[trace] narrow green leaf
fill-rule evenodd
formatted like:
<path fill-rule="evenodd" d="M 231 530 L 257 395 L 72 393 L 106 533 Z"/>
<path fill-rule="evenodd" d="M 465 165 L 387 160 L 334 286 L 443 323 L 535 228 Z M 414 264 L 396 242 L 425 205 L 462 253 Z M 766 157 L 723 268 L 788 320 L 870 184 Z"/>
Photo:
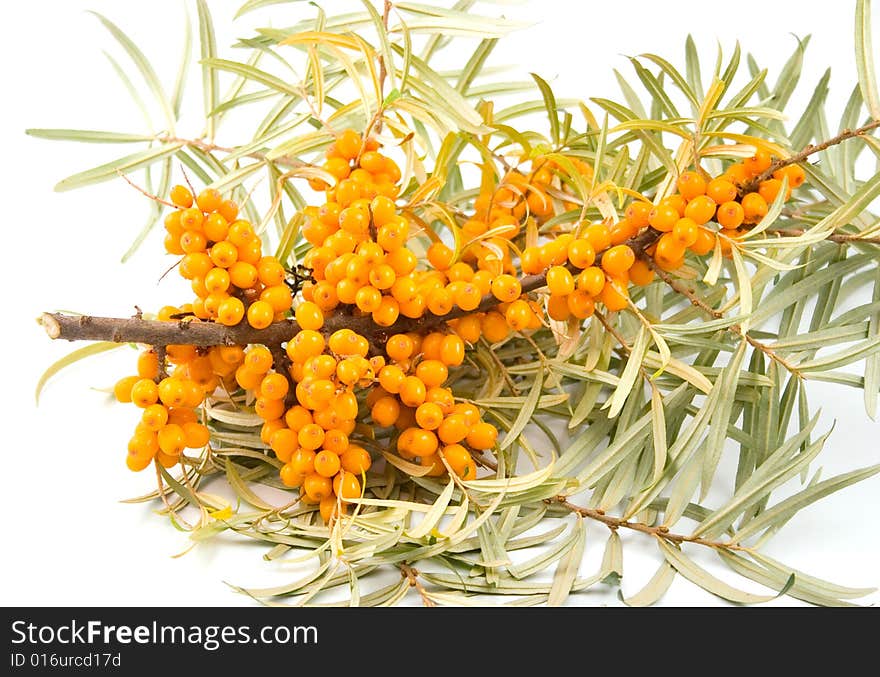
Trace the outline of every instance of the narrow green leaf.
<path fill-rule="evenodd" d="M 604 406 L 608 411 L 609 418 L 614 418 L 619 414 L 622 408 L 640 375 L 640 368 L 643 363 L 645 353 L 649 347 L 650 333 L 642 326 L 629 353 L 625 367 L 621 375 L 616 389 Z"/>
<path fill-rule="evenodd" d="M 864 100 L 873 119 L 880 119 L 880 97 L 874 65 L 874 58 L 872 42 L 872 32 L 870 12 L 870 0 L 857 0 L 855 16 L 855 54 L 859 85 Z"/>
<path fill-rule="evenodd" d="M 668 561 L 664 560 L 661 564 L 657 571 L 640 591 L 628 598 L 623 597 L 622 593 L 618 593 L 621 601 L 628 606 L 635 607 L 643 607 L 650 606 L 657 602 L 667 591 L 675 578 L 676 570 Z"/>
<path fill-rule="evenodd" d="M 680 550 L 662 540 L 658 540 L 658 544 L 662 553 L 671 566 L 686 578 L 707 591 L 729 601 L 740 604 L 755 604 L 764 603 L 777 598 L 780 594 L 766 595 L 759 595 L 745 592 L 733 587 L 701 568 Z"/>
<path fill-rule="evenodd" d="M 148 142 L 153 141 L 155 137 L 148 135 L 106 131 L 63 129 L 49 129 L 31 128 L 24 131 L 27 135 L 43 139 L 69 141 L 89 143 L 125 143 Z"/>
<path fill-rule="evenodd" d="M 217 108 L 219 101 L 219 84 L 218 71 L 209 64 L 216 58 L 216 38 L 211 14 L 206 0 L 197 0 L 197 7 L 199 23 L 200 53 L 202 68 L 203 98 L 206 121 L 206 137 L 213 140 L 217 120 L 211 113 Z"/>
<path fill-rule="evenodd" d="M 531 77 L 535 80 L 541 92 L 544 102 L 550 126 L 550 136 L 554 145 L 558 145 L 560 140 L 560 132 L 557 101 L 551 88 L 547 82 L 535 73 L 530 73 Z"/>
<path fill-rule="evenodd" d="M 35 401 L 38 405 L 41 393 L 49 379 L 65 368 L 87 357 L 111 350 L 126 344 L 122 344 L 111 342 L 96 342 L 75 350 L 51 364 L 43 373 L 38 380 L 35 390 Z"/>
<path fill-rule="evenodd" d="M 549 592 L 548 606 L 559 606 L 563 603 L 570 593 L 577 577 L 578 570 L 582 561 L 585 545 L 586 528 L 580 515 L 577 519 L 577 538 L 574 544 L 567 554 L 558 563 Z"/>
<path fill-rule="evenodd" d="M 152 66 L 143 53 L 129 37 L 115 24 L 99 13 L 91 11 L 90 13 L 94 15 L 114 37 L 124 49 L 141 74 L 150 90 L 152 91 L 164 113 L 168 127 L 168 131 L 173 134 L 175 119 L 173 108 Z"/>
<path fill-rule="evenodd" d="M 874 475 L 880 472 L 880 465 L 876 465 L 843 474 L 818 483 L 799 492 L 769 508 L 737 531 L 732 538 L 733 542 L 740 543 L 745 539 L 779 522 L 788 520 L 799 511 L 822 498 Z"/>
<path fill-rule="evenodd" d="M 192 53 L 192 24 L 190 18 L 189 13 L 185 11 L 185 27 L 184 40 L 180 63 L 174 85 L 172 89 L 171 98 L 172 107 L 175 119 L 179 119 L 180 113 L 188 71 Z"/>
<path fill-rule="evenodd" d="M 151 148 L 131 154 L 91 169 L 69 176 L 56 184 L 54 191 L 61 192 L 94 184 L 116 178 L 121 174 L 126 174 L 154 163 L 162 158 L 175 153 L 184 145 L 180 143 L 174 143 Z"/>
<path fill-rule="evenodd" d="M 867 414 L 874 420 L 876 416 L 878 397 L 878 390 L 880 390 L 880 353 L 875 353 L 866 357 L 864 375 L 864 401 Z M 880 338 L 880 308 L 870 315 L 867 340 Z M 876 304 L 880 302 L 880 269 L 875 274 L 872 302 Z"/>
<path fill-rule="evenodd" d="M 499 449 L 503 450 L 510 446 L 521 434 L 532 417 L 537 406 L 542 391 L 543 381 L 543 372 L 537 372 L 530 390 L 516 418 L 505 436 L 499 445 Z"/>

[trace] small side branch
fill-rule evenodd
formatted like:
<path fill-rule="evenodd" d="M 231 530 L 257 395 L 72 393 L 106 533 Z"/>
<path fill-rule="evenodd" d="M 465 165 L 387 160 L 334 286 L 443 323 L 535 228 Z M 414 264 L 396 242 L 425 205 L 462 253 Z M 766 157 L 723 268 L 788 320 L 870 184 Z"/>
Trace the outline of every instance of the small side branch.
<path fill-rule="evenodd" d="M 547 503 L 557 503 L 574 513 L 586 518 L 603 523 L 611 530 L 624 529 L 636 531 L 650 535 L 672 544 L 692 543 L 716 549 L 744 551 L 749 551 L 749 548 L 731 543 L 720 542 L 693 536 L 671 533 L 665 525 L 652 526 L 639 522 L 629 521 L 609 515 L 600 510 L 578 506 L 569 502 L 564 496 L 558 496 L 553 499 L 545 499 Z"/>
<path fill-rule="evenodd" d="M 802 162 L 812 155 L 825 150 L 846 140 L 864 135 L 880 126 L 880 120 L 875 120 L 863 126 L 855 129 L 846 129 L 836 136 L 815 145 L 809 144 L 799 152 L 787 158 L 780 158 L 773 162 L 766 171 L 742 185 L 741 194 L 755 191 L 761 182 L 770 178 L 774 172 L 786 166 Z"/>

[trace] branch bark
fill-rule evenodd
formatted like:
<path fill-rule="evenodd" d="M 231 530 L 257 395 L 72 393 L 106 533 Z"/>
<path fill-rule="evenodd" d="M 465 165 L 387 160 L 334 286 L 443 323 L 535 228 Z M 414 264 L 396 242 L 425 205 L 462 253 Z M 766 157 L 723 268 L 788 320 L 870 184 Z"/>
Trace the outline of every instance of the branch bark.
<path fill-rule="evenodd" d="M 805 147 L 799 152 L 787 158 L 780 158 L 773 162 L 768 169 L 758 176 L 743 184 L 740 190 L 740 195 L 757 190 L 761 182 L 772 177 L 772 173 L 788 165 L 800 163 L 813 154 L 823 151 L 848 139 L 864 135 L 868 132 L 880 127 L 880 120 L 875 120 L 863 126 L 855 129 L 846 129 L 836 136 L 816 145 L 810 144 Z"/>

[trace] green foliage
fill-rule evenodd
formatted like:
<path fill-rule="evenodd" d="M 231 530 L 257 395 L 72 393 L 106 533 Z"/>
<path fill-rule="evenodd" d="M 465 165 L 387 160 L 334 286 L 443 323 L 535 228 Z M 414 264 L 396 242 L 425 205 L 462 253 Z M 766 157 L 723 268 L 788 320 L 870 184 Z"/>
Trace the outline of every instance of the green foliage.
<path fill-rule="evenodd" d="M 557 604 L 592 585 L 617 585 L 624 572 L 620 532 L 643 532 L 658 545 L 658 572 L 640 592 L 622 601 L 635 607 L 652 603 L 663 595 L 677 574 L 735 604 L 759 603 L 786 594 L 817 604 L 843 604 L 870 591 L 849 589 L 808 576 L 761 554 L 760 547 L 805 506 L 879 472 L 877 465 L 820 481 L 808 474 L 829 433 L 813 436 L 817 421 L 806 402 L 809 380 L 863 389 L 867 414 L 875 416 L 880 385 L 880 284 L 875 243 L 880 221 L 867 209 L 880 193 L 880 177 L 860 177 L 855 158 L 864 147 L 880 157 L 880 144 L 868 133 L 821 151 L 794 203 L 774 202 L 768 216 L 724 259 L 720 252 L 681 271 L 700 304 L 659 280 L 632 296 L 637 310 L 610 318 L 619 341 L 594 316 L 583 329 L 552 327 L 472 352 L 470 368 L 459 373 L 456 391 L 481 406 L 504 433 L 496 452 L 497 470 L 491 479 L 455 482 L 420 477 L 416 467 L 390 454 L 381 435 L 364 445 L 387 460 L 384 470 L 364 477 L 368 491 L 352 517 L 327 530 L 307 505 L 276 506 L 254 487 L 280 487 L 275 461 L 258 437 L 259 420 L 240 399 L 207 407 L 214 433 L 212 454 L 193 461 L 181 478 L 165 477 L 166 513 L 197 542 L 228 531 L 267 543 L 270 560 L 309 552 L 320 562 L 312 574 L 282 587 L 242 591 L 266 603 L 338 603 L 323 593 L 336 587 L 348 590 L 351 605 L 393 605 L 409 590 L 408 580 L 369 590 L 370 572 L 386 566 L 419 565 L 425 601 L 441 604 L 485 604 L 485 595 L 511 596 L 514 604 Z M 406 157 L 406 208 L 442 233 L 441 199 L 447 214 L 469 210 L 476 192 L 461 184 L 461 166 L 502 157 L 513 165 L 542 153 L 581 158 L 596 170 L 589 183 L 572 171 L 562 178 L 579 195 L 577 207 L 544 227 L 619 216 L 633 192 L 659 198 L 671 192 L 677 173 L 696 162 L 716 174 L 726 162 L 751 154 L 756 143 L 785 157 L 823 139 L 827 72 L 799 118 L 789 108 L 808 40 L 802 40 L 770 88 L 767 71 L 738 47 L 706 77 L 692 39 L 685 46 L 685 72 L 654 53 L 631 58 L 634 81 L 617 73 L 625 103 L 596 98 L 581 102 L 559 98 L 538 74 L 531 83 L 501 81 L 485 64 L 497 39 L 518 24 L 472 13 L 470 0 L 449 9 L 397 1 L 387 28 L 370 3 L 356 13 L 328 17 L 318 10 L 295 26 L 259 30 L 230 52 L 217 45 L 207 2 L 196 2 L 205 131 L 188 140 L 176 132 L 189 49 L 170 98 L 143 53 L 113 22 L 97 17 L 121 45 L 164 116 L 165 131 L 132 133 L 38 128 L 27 133 L 46 139 L 145 147 L 58 182 L 57 191 L 81 187 L 142 170 L 160 171 L 156 193 L 166 193 L 172 165 L 183 164 L 195 179 L 243 198 L 259 180 L 269 179 L 274 207 L 247 202 L 252 222 L 277 225 L 262 233 L 292 265 L 307 247 L 299 233 L 305 201 L 290 176 L 314 164 L 339 128 L 381 129 Z M 844 114 L 841 129 L 880 115 L 871 48 L 868 1 L 858 1 L 855 32 L 859 85 Z M 707 572 L 685 552 L 707 546 L 733 571 L 770 589 L 764 596 L 740 591 Z M 598 573 L 579 577 L 588 519 L 614 526 Z M 432 62 L 460 36 L 485 38 L 456 71 L 436 71 Z M 738 457 L 735 485 L 715 505 L 703 505 L 723 455 Z M 249 114 L 255 125 L 249 138 L 218 142 L 224 117 L 233 111 Z M 214 477 L 227 482 L 239 496 L 237 509 L 201 488 Z M 834 315 L 851 292 L 870 284 L 872 301 Z M 567 527 L 567 497 L 586 494 L 589 506 Z M 284 0 L 250 0 L 239 9 L 240 16 Z M 509 94 L 520 98 L 506 108 L 494 109 L 489 100 Z M 750 82 L 736 92 L 731 84 L 745 70 Z M 186 507 L 199 508 L 194 524 L 183 521 Z M 162 215 L 157 207 L 135 246 Z M 536 553 L 515 562 L 511 552 L 531 549 Z M 100 345 L 78 351 L 71 360 L 108 347 Z"/>

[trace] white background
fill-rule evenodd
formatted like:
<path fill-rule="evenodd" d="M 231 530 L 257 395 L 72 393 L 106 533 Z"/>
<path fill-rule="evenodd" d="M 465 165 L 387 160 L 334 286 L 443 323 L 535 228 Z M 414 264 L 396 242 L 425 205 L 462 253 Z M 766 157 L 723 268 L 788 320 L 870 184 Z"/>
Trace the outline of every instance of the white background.
<path fill-rule="evenodd" d="M 31 0 L 2 8 L 3 104 L 0 108 L 5 200 L 0 257 L 5 288 L 2 316 L 3 368 L 0 498 L 3 520 L 0 602 L 7 605 L 90 604 L 178 604 L 229 605 L 254 603 L 223 584 L 262 585 L 298 577 L 292 566 L 263 562 L 261 546 L 219 539 L 177 559 L 171 557 L 188 546 L 187 538 L 143 505 L 124 505 L 118 500 L 151 490 L 152 476 L 131 474 L 124 466 L 125 444 L 133 423 L 130 408 L 112 406 L 100 390 L 130 371 L 134 354 L 125 349 L 78 365 L 50 383 L 38 409 L 31 394 L 41 370 L 74 346 L 50 342 L 33 320 L 41 311 L 59 309 L 120 316 L 132 313 L 135 303 L 150 310 L 186 292 L 179 279 L 156 283 L 163 268 L 160 237 L 153 237 L 125 267 L 117 262 L 143 221 L 146 201 L 121 181 L 70 193 L 52 193 L 56 180 L 129 151 L 111 147 L 55 143 L 24 137 L 25 127 L 64 127 L 143 131 L 143 124 L 100 51 L 120 52 L 87 9 L 101 11 L 119 24 L 143 48 L 170 90 L 181 43 L 183 1 L 165 0 L 142 3 L 101 0 Z M 496 62 L 518 64 L 520 79 L 532 70 L 547 77 L 562 97 L 618 96 L 611 68 L 632 76 L 625 55 L 654 51 L 683 67 L 683 43 L 688 31 L 694 34 L 706 68 L 711 67 L 719 41 L 728 55 L 736 38 L 775 74 L 795 45 L 793 35 L 814 35 L 807 56 L 801 102 L 826 66 L 832 66 L 832 110 L 841 108 L 855 81 L 850 3 L 804 2 L 653 2 L 581 3 L 547 1 L 512 6 L 509 14 L 539 22 L 499 47 Z M 880 586 L 880 478 L 875 477 L 804 511 L 767 547 L 771 556 L 843 584 Z M 877 425 L 866 418 L 859 391 L 815 383 L 812 405 L 823 407 L 822 429 L 837 421 L 837 428 L 819 459 L 825 477 L 878 462 Z M 238 2 L 211 0 L 221 47 L 271 15 L 275 26 L 291 23 L 307 12 L 308 3 L 275 6 L 230 31 L 228 22 Z M 625 593 L 637 591 L 657 567 L 657 552 L 640 534 L 625 534 Z M 672 605 L 712 605 L 724 603 L 679 578 L 661 603 Z M 598 527 L 589 532 L 585 573 L 595 571 L 606 535 Z M 571 604 L 617 604 L 616 591 L 601 587 L 571 598 Z M 186 105 L 198 115 L 202 106 L 196 75 Z M 179 133 L 199 134 L 197 125 L 183 125 Z M 357 1 L 329 5 L 358 9 Z M 772 604 L 799 604 L 784 598 Z M 762 591 L 745 581 L 742 588 Z"/>

